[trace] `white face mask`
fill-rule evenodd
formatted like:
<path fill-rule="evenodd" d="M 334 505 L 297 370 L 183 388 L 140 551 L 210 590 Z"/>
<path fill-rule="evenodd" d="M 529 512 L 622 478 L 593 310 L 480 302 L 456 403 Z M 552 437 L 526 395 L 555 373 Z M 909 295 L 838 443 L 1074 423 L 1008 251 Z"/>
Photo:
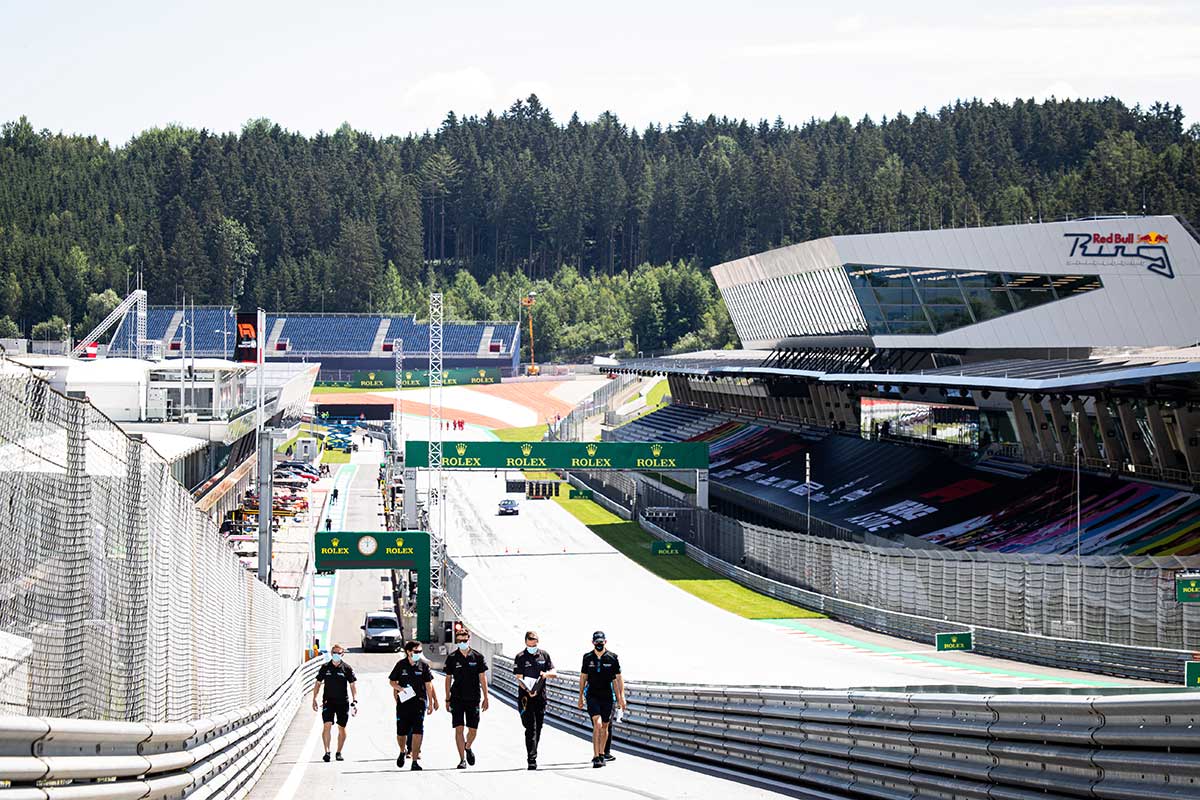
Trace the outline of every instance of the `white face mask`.
<path fill-rule="evenodd" d="M 422 659 L 422 653 L 410 653 L 410 659 L 413 664 L 419 663 Z"/>
<path fill-rule="evenodd" d="M 465 653 L 469 648 L 469 643 L 465 642 L 456 643 L 458 650 Z"/>

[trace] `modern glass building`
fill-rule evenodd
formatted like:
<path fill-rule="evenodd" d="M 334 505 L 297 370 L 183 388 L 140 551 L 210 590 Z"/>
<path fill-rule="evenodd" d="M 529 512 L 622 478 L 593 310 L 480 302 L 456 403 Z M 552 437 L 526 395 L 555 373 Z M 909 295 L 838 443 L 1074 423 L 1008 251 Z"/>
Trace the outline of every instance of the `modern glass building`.
<path fill-rule="evenodd" d="M 797 337 L 869 336 L 874 347 L 934 350 L 1187 346 L 1200 342 L 1200 242 L 1193 231 L 1174 216 L 1082 219 L 1060 223 L 831 237 L 778 249 L 719 265 L 712 270 L 745 347 L 770 349 L 782 340 Z"/>

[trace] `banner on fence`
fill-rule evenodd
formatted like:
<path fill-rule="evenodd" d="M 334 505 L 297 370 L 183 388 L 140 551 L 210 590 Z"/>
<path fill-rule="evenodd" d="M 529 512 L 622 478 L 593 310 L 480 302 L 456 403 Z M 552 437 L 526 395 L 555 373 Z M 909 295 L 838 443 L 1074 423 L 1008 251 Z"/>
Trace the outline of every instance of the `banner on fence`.
<path fill-rule="evenodd" d="M 973 650 L 973 634 L 970 632 L 947 632 L 935 634 L 935 643 L 937 651 L 968 651 Z"/>
<path fill-rule="evenodd" d="M 322 387 L 361 389 L 385 389 L 396 388 L 396 372 L 392 370 L 358 370 L 351 373 L 348 380 L 318 380 L 315 385 Z M 475 385 L 487 385 L 501 382 L 500 368 L 496 367 L 481 367 L 479 368 L 449 368 L 442 371 L 444 386 Z M 403 370 L 400 385 L 404 388 L 429 387 L 429 371 L 425 369 Z"/>
<path fill-rule="evenodd" d="M 676 542 L 661 540 L 654 540 L 651 544 L 651 551 L 653 555 L 684 555 L 686 550 L 686 544 L 682 542 Z"/>

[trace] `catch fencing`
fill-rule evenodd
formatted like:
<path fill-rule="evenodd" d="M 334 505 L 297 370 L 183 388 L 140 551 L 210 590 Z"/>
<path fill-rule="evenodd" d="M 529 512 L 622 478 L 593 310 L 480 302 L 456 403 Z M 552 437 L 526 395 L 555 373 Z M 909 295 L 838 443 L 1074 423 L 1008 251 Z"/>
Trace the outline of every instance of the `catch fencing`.
<path fill-rule="evenodd" d="M 1200 643 L 1200 604 L 1180 604 L 1175 599 L 1174 578 L 1179 571 L 1200 568 L 1200 559 L 1171 557 L 1065 556 L 1025 556 L 997 553 L 902 548 L 841 541 L 758 526 L 687 506 L 673 495 L 619 473 L 574 473 L 572 477 L 604 499 L 687 543 L 697 561 L 707 555 L 737 570 L 732 578 L 766 593 L 870 628 L 914 639 L 925 639 L 952 624 L 992 629 L 993 653 L 1067 667 L 1104 666 L 1111 673 L 1176 682 L 1182 680 L 1182 662 Z"/>
<path fill-rule="evenodd" d="M 1119 695 L 1046 693 L 967 694 L 909 691 L 819 690 L 765 687 L 723 687 L 626 682 L 628 713 L 614 728 L 613 741 L 696 766 L 738 772 L 775 785 L 783 784 L 827 798 L 1008 798 L 1012 800 L 1065 800 L 1069 798 L 1200 798 L 1200 743 L 1192 730 L 1200 711 L 1200 694 L 1123 691 Z M 591 729 L 584 712 L 577 708 L 577 674 L 560 670 L 558 680 L 547 683 L 548 716 L 578 731 Z M 495 658 L 492 685 L 509 695 L 517 692 L 510 659 Z"/>
<path fill-rule="evenodd" d="M 588 418 L 612 409 L 616 406 L 616 401 L 625 388 L 641 380 L 639 376 L 621 375 L 604 384 L 578 405 L 567 415 L 556 421 L 549 424 L 547 439 L 554 441 L 581 441 L 584 437 L 584 425 Z"/>
<path fill-rule="evenodd" d="M 279 596 L 244 569 L 211 520 L 197 509 L 189 493 L 172 477 L 169 464 L 137 436 L 129 436 L 86 401 L 61 396 L 27 370 L 0 360 L 0 715 L 172 722 L 206 717 L 263 701 L 298 666 L 303 645 L 302 604 Z"/>

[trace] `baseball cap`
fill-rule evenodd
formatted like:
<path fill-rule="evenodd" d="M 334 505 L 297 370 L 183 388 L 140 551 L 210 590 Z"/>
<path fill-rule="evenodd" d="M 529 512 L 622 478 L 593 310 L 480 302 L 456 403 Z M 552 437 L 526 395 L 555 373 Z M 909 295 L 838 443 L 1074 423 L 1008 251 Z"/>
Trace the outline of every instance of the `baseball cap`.
<path fill-rule="evenodd" d="M 592 636 L 592 641 L 601 640 L 606 640 L 606 634 L 602 631 L 595 631 Z"/>

